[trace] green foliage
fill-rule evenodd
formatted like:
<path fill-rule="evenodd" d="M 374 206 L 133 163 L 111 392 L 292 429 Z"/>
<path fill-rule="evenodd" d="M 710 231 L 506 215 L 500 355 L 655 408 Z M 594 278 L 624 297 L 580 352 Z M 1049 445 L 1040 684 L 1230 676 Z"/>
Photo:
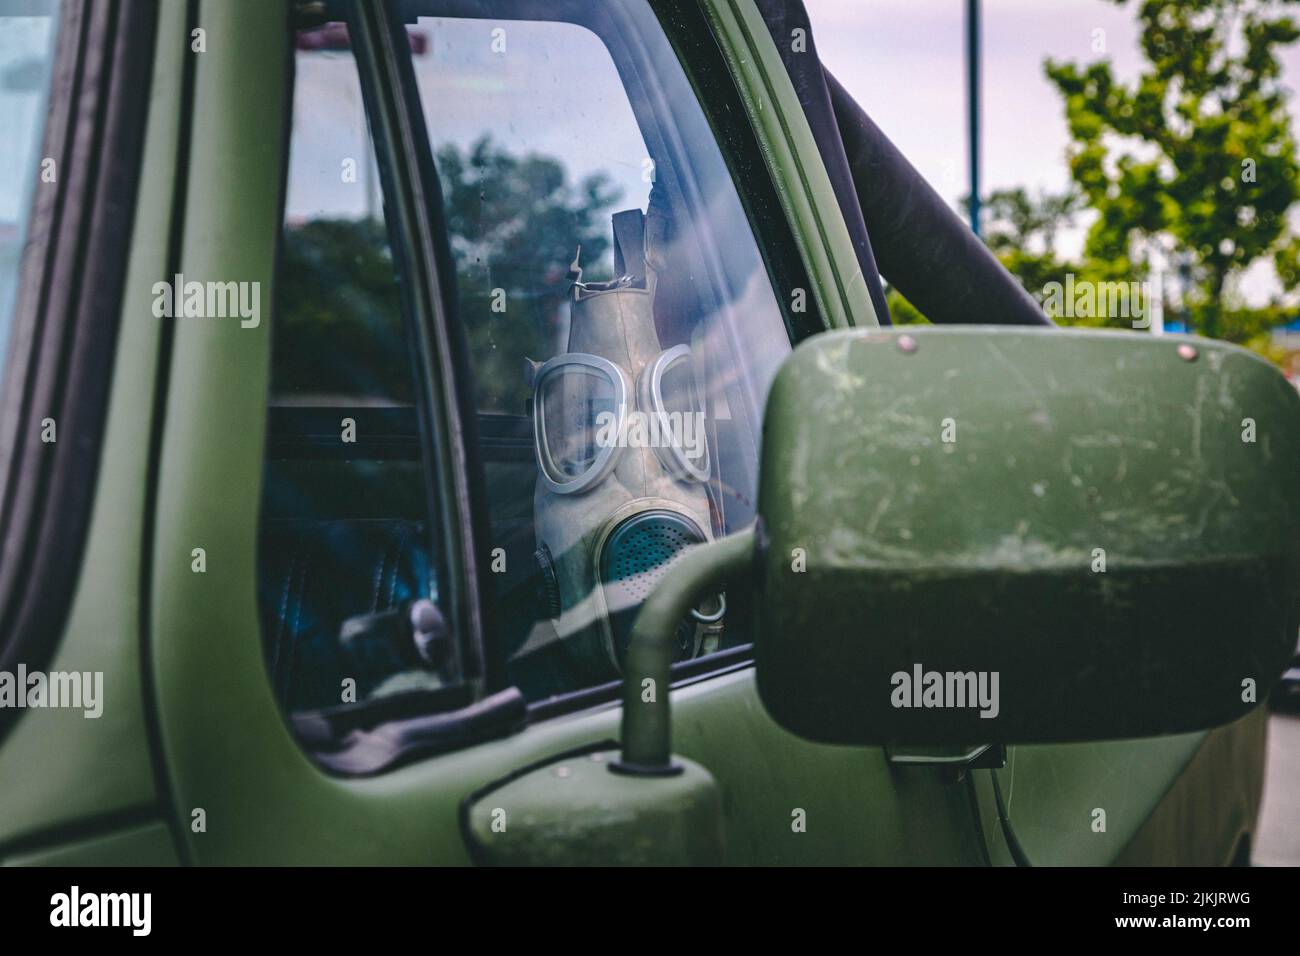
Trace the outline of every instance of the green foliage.
<path fill-rule="evenodd" d="M 1248 343 L 1284 314 L 1280 301 L 1257 311 L 1231 303 L 1232 281 L 1258 259 L 1273 258 L 1287 293 L 1297 286 L 1296 246 L 1287 229 L 1286 213 L 1299 196 L 1296 149 L 1275 49 L 1300 39 L 1300 29 L 1279 11 L 1296 0 L 1139 0 L 1137 6 L 1145 68 L 1131 85 L 1118 82 L 1107 60 L 1084 66 L 1047 60 L 1045 72 L 1063 96 L 1071 140 L 1069 166 L 1077 191 L 1097 215 L 1086 238 L 1084 272 L 1137 281 L 1143 276 L 1148 253 L 1157 248 L 1184 264 L 1190 287 L 1184 306 L 1194 328 L 1203 334 Z"/>
<path fill-rule="evenodd" d="M 410 359 L 405 350 L 400 314 L 399 290 L 383 224 L 375 220 L 312 220 L 284 231 L 276 288 L 276 313 L 272 328 L 272 392 L 278 395 L 296 394 L 341 397 L 340 401 L 356 396 L 407 403 L 412 401 Z"/>
<path fill-rule="evenodd" d="M 1099 290 L 1112 283 L 1140 283 L 1150 278 L 1149 259 L 1155 252 L 1178 268 L 1165 284 L 1181 286 L 1180 302 L 1165 302 L 1166 317 L 1185 318 L 1196 332 L 1244 344 L 1275 360 L 1281 359 L 1269 331 L 1294 316 L 1289 302 L 1300 288 L 1300 240 L 1287 229 L 1287 214 L 1300 195 L 1300 171 L 1276 49 L 1300 39 L 1300 29 L 1279 11 L 1297 0 L 1137 0 L 1145 68 L 1131 85 L 1118 83 L 1107 60 L 1085 66 L 1047 61 L 1045 71 L 1062 95 L 1071 139 L 1069 157 L 1072 186 L 1064 195 L 1029 195 L 1023 188 L 995 192 L 985 200 L 984 240 L 1030 294 L 1043 303 L 1052 283 L 1087 285 Z M 1258 261 L 1271 261 L 1284 293 L 1262 307 L 1247 307 L 1233 292 L 1234 281 Z M 1056 236 L 1087 213 L 1092 219 L 1082 256 L 1071 260 L 1057 253 Z M 1100 314 L 1052 317 L 1063 324 L 1132 328 L 1132 315 Z M 903 320 L 916 320 L 916 310 L 902 300 Z"/>
<path fill-rule="evenodd" d="M 1042 194 L 1033 197 L 1023 188 L 995 191 L 984 200 L 984 241 L 1008 269 L 1035 298 L 1042 302 L 1045 288 L 1052 282 L 1064 283 L 1067 273 L 1073 272 L 1077 279 L 1084 270 L 1083 264 L 1064 260 L 1057 253 L 1057 239 L 1062 230 L 1073 224 L 1082 206 L 1081 196 L 1076 191 L 1060 195 Z"/>
<path fill-rule="evenodd" d="M 897 290 L 891 286 L 886 288 L 886 301 L 892 323 L 896 325 L 923 324 L 930 324 L 928 319 Z"/>
<path fill-rule="evenodd" d="M 451 144 L 438 150 L 436 162 L 444 193 L 444 214 L 457 270 L 456 284 L 459 318 L 465 328 L 479 409 L 522 414 L 529 392 L 524 375 L 524 358 L 546 358 L 553 352 L 568 284 L 565 274 L 579 244 L 587 273 L 612 271 L 609 211 L 620 195 L 604 175 L 592 175 L 574 184 L 559 159 L 535 154 L 514 156 L 484 137 L 463 153 Z M 399 289 L 383 223 L 371 220 L 321 219 L 286 228 L 277 291 L 277 313 L 273 328 L 273 391 L 338 397 L 341 402 L 360 398 L 411 402 L 411 362 L 401 324 Z"/>
<path fill-rule="evenodd" d="M 609 211 L 621 194 L 604 174 L 591 175 L 572 185 L 562 162 L 554 157 L 532 154 L 515 157 L 484 136 L 463 154 L 450 144 L 439 149 L 436 158 L 444 195 L 444 212 L 456 262 L 460 318 L 466 331 L 479 409 L 523 414 L 530 393 L 524 374 L 525 358 L 543 359 L 553 355 L 569 284 L 565 275 L 579 245 L 582 249 L 582 262 L 589 278 L 600 268 L 612 245 Z M 612 258 L 604 269 L 612 277 Z"/>

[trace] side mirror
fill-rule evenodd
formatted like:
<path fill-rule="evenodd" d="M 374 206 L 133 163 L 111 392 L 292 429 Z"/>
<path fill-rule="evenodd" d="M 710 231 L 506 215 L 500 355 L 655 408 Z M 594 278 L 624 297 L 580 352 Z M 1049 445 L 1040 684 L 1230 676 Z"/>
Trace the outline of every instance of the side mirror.
<path fill-rule="evenodd" d="M 858 744 L 924 744 L 1096 740 L 1189 731 L 1234 720 L 1266 697 L 1294 648 L 1300 613 L 1300 398 L 1276 369 L 1242 349 L 1210 340 L 1085 331 L 965 327 L 828 333 L 801 345 L 780 370 L 767 403 L 759 490 L 757 682 L 765 707 L 787 729 L 815 741 Z"/>

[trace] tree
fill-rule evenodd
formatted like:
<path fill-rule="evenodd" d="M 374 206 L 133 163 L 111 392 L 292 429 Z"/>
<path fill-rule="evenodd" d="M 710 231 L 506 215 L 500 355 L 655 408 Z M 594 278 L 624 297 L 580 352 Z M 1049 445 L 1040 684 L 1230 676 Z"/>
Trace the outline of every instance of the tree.
<path fill-rule="evenodd" d="M 272 391 L 278 394 L 301 393 L 322 396 L 381 398 L 402 403 L 413 402 L 410 358 L 405 349 L 401 324 L 400 295 L 383 223 L 375 220 L 317 219 L 285 230 L 276 284 L 276 317 L 272 325 Z"/>
<path fill-rule="evenodd" d="M 1056 250 L 1059 232 L 1073 224 L 1082 206 L 1081 196 L 1075 191 L 1059 194 L 1042 193 L 1034 196 L 1022 188 L 994 191 L 983 199 L 983 239 L 1002 263 L 1029 293 L 1043 304 L 1045 290 L 1052 282 L 1063 282 L 1068 272 L 1080 277 L 1089 274 L 1085 264 L 1062 259 Z M 886 295 L 891 317 L 895 324 L 914 324 L 928 321 L 898 290 L 890 287 Z M 962 197 L 957 204 L 963 209 L 968 207 L 968 197 Z"/>
<path fill-rule="evenodd" d="M 1074 272 L 1077 276 L 1087 271 L 1082 264 L 1062 259 L 1056 250 L 1060 231 L 1073 225 L 1083 205 L 1081 196 L 1076 190 L 1060 194 L 1044 193 L 1032 195 L 1022 188 L 994 191 L 983 200 L 985 218 L 983 235 L 986 243 L 1025 288 L 1042 302 L 1044 290 L 1051 282 L 1062 282 L 1067 273 Z"/>
<path fill-rule="evenodd" d="M 444 194 L 444 214 L 456 268 L 458 317 L 465 327 L 478 409 L 523 414 L 530 391 L 524 372 L 525 358 L 545 358 L 555 350 L 554 332 L 569 285 L 565 274 L 579 244 L 587 272 L 612 276 L 610 208 L 620 196 L 602 173 L 572 183 L 563 164 L 553 156 L 511 154 L 484 137 L 464 151 L 448 144 L 437 151 L 436 163 Z M 286 228 L 277 285 L 277 317 L 273 327 L 273 389 L 278 392 L 302 392 L 348 400 L 360 397 L 411 403 L 411 361 L 401 326 L 400 294 L 384 224 L 376 220 L 318 219 Z"/>
<path fill-rule="evenodd" d="M 1157 253 L 1178 264 L 1189 282 L 1183 305 L 1193 327 L 1204 335 L 1255 343 L 1285 314 L 1285 301 L 1277 297 L 1263 309 L 1247 309 L 1232 292 L 1235 280 L 1256 261 L 1273 259 L 1285 295 L 1294 291 L 1300 278 L 1300 246 L 1289 234 L 1286 215 L 1299 196 L 1296 151 L 1276 49 L 1300 38 L 1300 29 L 1280 10 L 1297 0 L 1139 0 L 1140 45 L 1147 64 L 1132 85 L 1118 83 L 1107 60 L 1083 67 L 1047 60 L 1045 72 L 1063 96 L 1071 140 L 1069 158 L 1072 180 L 1097 217 L 1087 235 L 1085 255 L 1089 272 L 1129 280 L 1146 276 L 1148 257 Z"/>
<path fill-rule="evenodd" d="M 506 152 L 485 135 L 464 152 L 449 144 L 438 150 L 436 160 L 444 196 L 444 213 L 457 270 L 460 316 L 467 334 L 479 408 L 522 415 L 530 391 L 524 376 L 525 358 L 545 358 L 556 351 L 555 336 L 564 298 L 570 289 L 566 273 L 579 245 L 588 278 L 597 273 L 613 244 L 609 212 L 621 194 L 604 173 L 590 175 L 573 184 L 562 161 L 538 153 L 519 156 Z M 603 273 L 612 278 L 612 258 Z"/>

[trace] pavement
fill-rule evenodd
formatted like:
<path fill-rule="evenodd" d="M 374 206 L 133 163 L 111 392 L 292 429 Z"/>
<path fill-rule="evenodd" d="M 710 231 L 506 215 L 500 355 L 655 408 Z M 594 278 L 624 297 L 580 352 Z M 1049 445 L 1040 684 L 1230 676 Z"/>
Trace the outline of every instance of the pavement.
<path fill-rule="evenodd" d="M 1270 718 L 1265 784 L 1259 826 L 1253 849 L 1253 863 L 1258 866 L 1300 866 L 1300 717 L 1275 713 Z"/>

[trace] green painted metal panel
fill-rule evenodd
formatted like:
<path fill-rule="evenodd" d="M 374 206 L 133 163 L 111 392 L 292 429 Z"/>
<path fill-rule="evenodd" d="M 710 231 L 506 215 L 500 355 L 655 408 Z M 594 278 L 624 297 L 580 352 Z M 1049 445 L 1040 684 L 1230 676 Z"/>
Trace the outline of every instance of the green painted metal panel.
<path fill-rule="evenodd" d="M 51 670 L 103 671 L 105 701 L 102 718 L 86 720 L 79 711 L 57 710 L 32 711 L 23 716 L 0 749 L 0 779 L 24 783 L 5 787 L 0 818 L 0 844 L 26 833 L 44 831 L 75 820 L 156 802 L 157 794 L 148 745 L 140 647 L 140 574 L 150 440 L 160 324 L 152 315 L 152 285 L 166 273 L 167 244 L 180 117 L 181 76 L 184 51 L 188 48 L 183 4 L 165 4 L 159 13 L 157 51 L 120 332 L 92 518 L 73 607 Z"/>
<path fill-rule="evenodd" d="M 1007 766 L 997 772 L 1008 819 L 1029 863 L 1037 865 L 1103 865 L 1112 862 L 1139 830 L 1206 738 L 1205 731 L 1162 738 L 1049 745 L 1026 745 L 1009 748 Z"/>
<path fill-rule="evenodd" d="M 3 864 L 7 866 L 87 867 L 138 867 L 173 866 L 179 863 L 173 839 L 168 827 L 162 823 L 149 823 L 126 828 L 107 834 L 73 840 L 37 850 L 15 854 L 4 859 Z"/>
<path fill-rule="evenodd" d="M 515 777 L 485 793 L 466 808 L 467 837 L 477 862 L 489 865 L 626 865 L 630 866 L 719 865 L 724 859 L 721 807 L 717 784 L 707 770 L 694 762 L 679 758 L 674 761 L 675 772 L 649 776 L 633 776 L 616 771 L 618 754 L 616 750 L 603 750 L 565 757 Z"/>
<path fill-rule="evenodd" d="M 1025 857 L 1032 865 L 1218 865 L 1230 862 L 1239 834 L 1252 828 L 1259 807 L 1268 713 L 1261 707 L 1235 723 L 1210 731 L 1159 738 L 1079 744 L 1031 745 L 1009 748 L 1007 765 L 997 772 L 1007 817 Z"/>
<path fill-rule="evenodd" d="M 830 327 L 879 325 L 853 246 L 814 138 L 788 74 L 760 14 L 752 0 L 703 0 L 703 5 L 737 85 L 762 149 L 813 285 L 813 294 Z"/>

